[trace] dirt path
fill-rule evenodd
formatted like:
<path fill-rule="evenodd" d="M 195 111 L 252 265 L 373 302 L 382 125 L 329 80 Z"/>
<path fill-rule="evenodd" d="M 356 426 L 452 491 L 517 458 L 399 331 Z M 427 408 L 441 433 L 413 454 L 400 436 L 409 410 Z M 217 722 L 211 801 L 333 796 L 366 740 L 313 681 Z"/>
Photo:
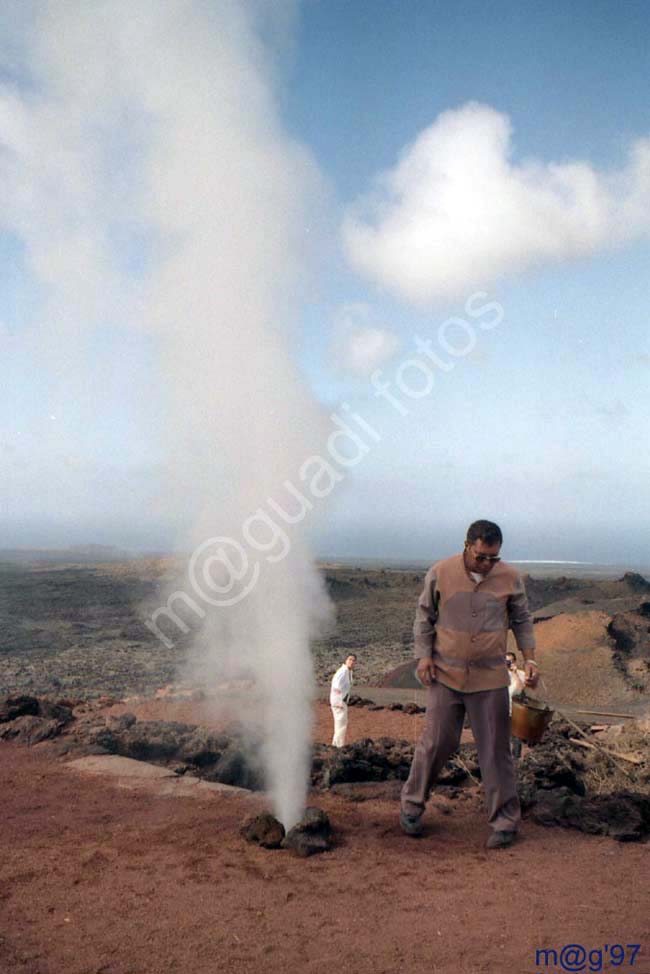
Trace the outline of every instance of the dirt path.
<path fill-rule="evenodd" d="M 347 802 L 333 795 L 318 798 L 337 828 L 337 847 L 330 853 L 304 861 L 244 844 L 237 834 L 238 824 L 251 802 L 229 794 L 204 799 L 166 798 L 120 789 L 101 779 L 76 774 L 38 747 L 32 750 L 5 745 L 0 750 L 0 791 L 2 811 L 0 874 L 0 971 L 4 974 L 189 974 L 306 972 L 331 972 L 342 961 L 357 974 L 503 972 L 521 974 L 537 971 L 534 949 L 576 943 L 593 948 L 615 943 L 644 945 L 633 971 L 650 972 L 650 943 L 646 888 L 650 864 L 650 845 L 619 845 L 614 841 L 524 824 L 522 842 L 510 850 L 486 854 L 483 813 L 471 803 L 455 803 L 451 814 L 431 813 L 432 830 L 419 841 L 403 836 L 396 825 L 396 804 L 388 801 Z"/>

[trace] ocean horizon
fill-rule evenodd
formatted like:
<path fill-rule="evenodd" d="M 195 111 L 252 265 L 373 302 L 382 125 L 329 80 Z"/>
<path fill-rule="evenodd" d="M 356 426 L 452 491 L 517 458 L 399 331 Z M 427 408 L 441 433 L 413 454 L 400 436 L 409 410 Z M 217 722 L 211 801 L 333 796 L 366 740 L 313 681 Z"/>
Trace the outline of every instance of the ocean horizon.
<path fill-rule="evenodd" d="M 624 562 L 608 563 L 562 559 L 546 559 L 512 558 L 504 557 L 504 561 L 521 568 L 527 573 L 545 577 L 560 576 L 606 578 L 620 578 L 627 572 L 641 574 L 650 581 L 650 566 Z M 318 563 L 338 565 L 351 568 L 382 569 L 401 571 L 419 571 L 426 570 L 437 560 L 435 556 L 429 559 L 420 559 L 337 556 L 317 556 Z"/>

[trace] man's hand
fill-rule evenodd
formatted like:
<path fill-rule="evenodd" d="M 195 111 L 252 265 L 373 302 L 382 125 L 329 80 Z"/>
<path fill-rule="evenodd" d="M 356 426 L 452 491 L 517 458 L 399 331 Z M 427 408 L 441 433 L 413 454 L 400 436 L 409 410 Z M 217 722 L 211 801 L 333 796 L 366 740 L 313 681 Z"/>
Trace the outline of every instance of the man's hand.
<path fill-rule="evenodd" d="M 539 670 L 536 664 L 532 661 L 525 661 L 524 672 L 525 670 L 525 685 L 532 688 L 536 688 L 539 678 Z"/>
<path fill-rule="evenodd" d="M 434 667 L 432 659 L 427 657 L 419 659 L 416 669 L 416 674 L 421 683 L 426 686 L 431 686 L 435 682 Z"/>

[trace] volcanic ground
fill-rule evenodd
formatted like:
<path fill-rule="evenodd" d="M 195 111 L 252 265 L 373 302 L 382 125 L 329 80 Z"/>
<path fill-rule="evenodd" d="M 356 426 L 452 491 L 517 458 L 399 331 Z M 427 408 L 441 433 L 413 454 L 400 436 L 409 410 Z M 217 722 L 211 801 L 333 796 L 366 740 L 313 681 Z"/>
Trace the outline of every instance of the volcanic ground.
<path fill-rule="evenodd" d="M 648 823 L 648 724 L 650 583 L 632 572 L 615 579 L 529 579 L 528 588 L 548 696 L 581 726 L 555 722 L 546 745 L 526 751 L 520 765 L 520 787 L 528 808 L 518 845 L 488 855 L 484 809 L 470 732 L 431 799 L 424 838 L 404 837 L 396 821 L 399 784 L 423 719 L 412 693 L 391 689 L 391 673 L 411 655 L 411 623 L 423 572 L 323 566 L 324 580 L 337 606 L 337 625 L 311 647 L 321 692 L 348 651 L 359 653 L 356 692 L 376 702 L 350 707 L 350 746 L 339 754 L 327 746 L 331 729 L 327 704 L 315 702 L 313 788 L 309 801 L 326 811 L 333 825 L 332 849 L 307 859 L 246 843 L 239 832 L 244 817 L 267 806 L 265 794 L 222 785 L 223 753 L 208 767 L 192 766 L 192 755 L 205 756 L 216 734 L 227 749 L 233 746 L 226 733 L 235 714 L 214 707 L 216 696 L 183 680 L 190 639 L 166 650 L 142 624 L 177 569 L 170 559 L 91 564 L 28 562 L 0 566 L 0 694 L 22 698 L 24 714 L 1 708 L 0 787 L 3 819 L 0 866 L 0 971 L 27 974 L 128 974 L 327 971 L 343 957 L 358 973 L 536 971 L 536 950 L 574 943 L 596 950 L 607 944 L 642 944 L 635 970 L 649 970 L 650 932 L 647 907 Z M 577 715 L 578 709 L 628 713 L 640 719 Z"/>

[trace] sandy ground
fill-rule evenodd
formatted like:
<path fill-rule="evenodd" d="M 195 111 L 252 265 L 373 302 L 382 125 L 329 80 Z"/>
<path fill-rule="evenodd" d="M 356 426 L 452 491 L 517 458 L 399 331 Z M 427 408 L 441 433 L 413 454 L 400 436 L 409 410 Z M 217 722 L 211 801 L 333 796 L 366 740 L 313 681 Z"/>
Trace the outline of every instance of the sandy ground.
<path fill-rule="evenodd" d="M 611 641 L 606 634 L 610 616 L 600 611 L 585 611 L 578 614 L 562 614 L 535 625 L 538 658 L 542 669 L 546 693 L 555 703 L 600 708 L 625 709 L 626 704 L 640 702 L 640 695 L 630 690 L 613 661 Z"/>
<path fill-rule="evenodd" d="M 332 793 L 313 797 L 329 814 L 337 834 L 333 851 L 303 862 L 282 851 L 266 851 L 243 842 L 237 833 L 241 819 L 260 798 L 229 793 L 166 798 L 152 790 L 125 790 L 107 778 L 79 774 L 50 756 L 47 744 L 27 749 L 4 744 L 0 750 L 0 790 L 3 828 L 0 834 L 0 973 L 5 974 L 197 974 L 279 972 L 330 972 L 343 962 L 358 974 L 503 972 L 521 974 L 536 971 L 535 949 L 577 943 L 591 949 L 614 943 L 643 945 L 633 971 L 650 973 L 650 926 L 646 898 L 650 845 L 622 845 L 607 839 L 524 824 L 521 842 L 510 850 L 486 853 L 484 813 L 474 798 L 450 803 L 440 791 L 432 798 L 427 835 L 415 841 L 399 831 L 395 800 L 348 801 Z M 391 735 L 410 738 L 422 718 L 352 709 L 351 737 Z M 328 708 L 317 707 L 316 738 L 327 739 L 331 729 Z"/>

